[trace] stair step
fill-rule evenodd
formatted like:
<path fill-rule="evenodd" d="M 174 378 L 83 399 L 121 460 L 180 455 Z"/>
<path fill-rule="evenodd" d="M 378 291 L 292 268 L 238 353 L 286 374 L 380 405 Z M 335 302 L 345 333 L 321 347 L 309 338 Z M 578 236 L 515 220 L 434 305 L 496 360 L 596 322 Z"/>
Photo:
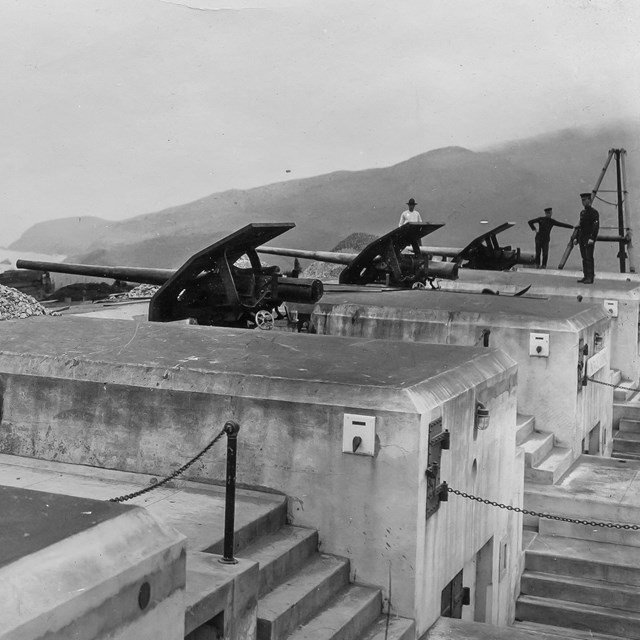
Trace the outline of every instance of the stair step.
<path fill-rule="evenodd" d="M 545 535 L 538 535 L 525 553 L 525 570 L 594 579 L 630 585 L 640 586 L 640 555 L 636 547 Z"/>
<path fill-rule="evenodd" d="M 522 550 L 526 550 L 533 542 L 538 535 L 537 531 L 534 531 L 528 528 L 524 528 L 522 535 L 522 541 L 521 546 Z"/>
<path fill-rule="evenodd" d="M 525 452 L 525 467 L 535 467 L 547 457 L 553 448 L 554 442 L 554 438 L 553 433 L 533 431 L 520 445 Z"/>
<path fill-rule="evenodd" d="M 613 444 L 613 451 L 616 453 L 627 453 L 636 455 L 640 454 L 640 434 L 632 431 L 618 431 L 614 433 Z"/>
<path fill-rule="evenodd" d="M 629 418 L 621 418 L 619 424 L 618 428 L 620 432 L 632 432 L 640 434 L 640 420 L 637 420 Z"/>
<path fill-rule="evenodd" d="M 287 640 L 350 640 L 358 637 L 377 619 L 381 612 L 381 594 L 379 590 L 358 585 L 350 585 L 331 600 L 322 612 L 294 631 Z"/>
<path fill-rule="evenodd" d="M 521 414 L 517 414 L 516 419 L 516 445 L 520 445 L 532 434 L 534 430 L 535 418 L 532 416 Z"/>
<path fill-rule="evenodd" d="M 557 640 L 561 638 L 565 640 L 622 640 L 620 636 L 614 636 L 603 634 L 596 634 L 575 629 L 564 628 L 526 621 L 515 621 L 512 626 L 497 627 L 486 623 L 466 621 L 461 619 L 439 618 L 420 640 Z"/>
<path fill-rule="evenodd" d="M 617 385 L 621 383 L 622 378 L 622 374 L 620 370 L 616 369 L 610 369 L 610 381 L 609 379 L 610 384 Z"/>
<path fill-rule="evenodd" d="M 629 639 L 640 640 L 640 614 L 635 612 L 628 612 L 590 604 L 582 604 L 524 595 L 519 597 L 516 603 L 516 619 L 536 622 L 600 633 L 611 633 Z"/>
<path fill-rule="evenodd" d="M 627 452 L 618 452 L 612 451 L 612 457 L 618 459 L 625 460 L 640 461 L 640 454 L 631 453 Z"/>
<path fill-rule="evenodd" d="M 413 640 L 415 635 L 415 624 L 413 620 L 392 615 L 389 616 L 382 614 L 368 627 L 364 633 L 358 640 Z"/>
<path fill-rule="evenodd" d="M 238 557 L 257 562 L 260 568 L 260 578 L 259 597 L 261 597 L 283 582 L 285 578 L 303 565 L 318 548 L 318 532 L 313 529 L 285 525 L 277 531 L 260 537 L 249 545 L 238 552 Z"/>
<path fill-rule="evenodd" d="M 591 631 L 585 631 L 577 629 L 571 629 L 564 627 L 559 627 L 545 624 L 526 621 L 516 621 L 512 627 L 518 630 L 534 633 L 538 638 L 548 640 L 554 640 L 560 638 L 567 640 L 625 640 L 619 636 L 614 636 L 607 634 L 594 633 Z"/>
<path fill-rule="evenodd" d="M 574 462 L 572 449 L 560 447 L 553 447 L 549 454 L 538 464 L 535 467 L 525 468 L 525 479 L 534 482 L 545 484 L 554 484 L 567 472 Z"/>
<path fill-rule="evenodd" d="M 338 591 L 345 587 L 349 580 L 349 562 L 345 559 L 323 554 L 316 554 L 311 561 L 288 579 L 259 600 L 257 634 L 258 640 L 279 640 L 285 637 L 299 625 L 310 619 Z"/>
<path fill-rule="evenodd" d="M 242 526 L 235 529 L 234 536 L 234 555 L 237 555 L 238 551 L 247 546 L 262 535 L 272 533 L 277 531 L 286 524 L 287 512 L 286 499 L 268 512 Z M 222 538 L 218 542 L 203 550 L 208 553 L 223 555 L 224 539 Z"/>
<path fill-rule="evenodd" d="M 525 571 L 521 579 L 521 590 L 522 594 L 578 603 L 591 604 L 632 612 L 640 613 L 640 586 L 624 585 L 605 582 L 586 578 L 562 576 L 555 574 Z"/>
<path fill-rule="evenodd" d="M 620 384 L 621 386 L 614 388 L 613 396 L 615 401 L 619 402 L 623 402 L 628 401 L 638 392 L 637 388 L 630 386 L 628 381 L 623 380 Z"/>

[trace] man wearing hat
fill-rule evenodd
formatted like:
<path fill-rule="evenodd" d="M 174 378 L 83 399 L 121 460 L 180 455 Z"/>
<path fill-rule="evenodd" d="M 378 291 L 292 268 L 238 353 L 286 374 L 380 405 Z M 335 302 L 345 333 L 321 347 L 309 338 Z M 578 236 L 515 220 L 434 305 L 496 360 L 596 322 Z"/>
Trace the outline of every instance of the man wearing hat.
<path fill-rule="evenodd" d="M 422 219 L 420 214 L 416 209 L 415 211 L 416 202 L 414 198 L 410 198 L 407 203 L 408 209 L 401 214 L 398 226 L 401 226 L 408 222 L 416 222 L 421 223 Z"/>
<path fill-rule="evenodd" d="M 594 251 L 599 229 L 599 212 L 591 206 L 592 197 L 592 193 L 581 193 L 580 197 L 582 201 L 583 209 L 580 213 L 580 219 L 577 228 L 578 232 L 573 244 L 579 244 L 582 260 L 584 277 L 577 282 L 591 285 L 594 281 Z"/>
<path fill-rule="evenodd" d="M 550 236 L 551 231 L 554 226 L 573 229 L 572 225 L 563 222 L 557 221 L 552 218 L 552 208 L 548 207 L 544 209 L 545 215 L 528 221 L 530 228 L 536 232 L 535 241 L 535 262 L 538 269 L 545 269 L 547 264 Z M 538 224 L 538 229 L 536 230 L 535 224 Z"/>

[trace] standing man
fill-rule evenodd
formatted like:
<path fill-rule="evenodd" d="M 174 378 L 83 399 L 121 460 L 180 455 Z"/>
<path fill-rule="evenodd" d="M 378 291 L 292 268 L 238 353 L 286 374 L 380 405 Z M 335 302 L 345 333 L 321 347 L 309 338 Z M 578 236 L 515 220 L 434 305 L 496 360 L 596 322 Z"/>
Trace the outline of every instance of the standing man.
<path fill-rule="evenodd" d="M 417 222 L 421 223 L 422 219 L 420 214 L 416 209 L 415 211 L 416 202 L 414 198 L 410 198 L 408 202 L 407 201 L 408 210 L 406 210 L 401 214 L 398 226 L 401 226 L 408 222 Z"/>
<path fill-rule="evenodd" d="M 582 260 L 584 277 L 577 282 L 591 285 L 594 281 L 594 251 L 599 229 L 599 212 L 591 206 L 592 193 L 581 193 L 580 197 L 582 201 L 583 209 L 580 213 L 577 238 L 574 240 L 574 244 L 579 244 Z"/>
<path fill-rule="evenodd" d="M 535 262 L 538 269 L 545 269 L 547 264 L 551 230 L 555 226 L 566 228 L 573 229 L 572 225 L 563 222 L 557 221 L 552 218 L 552 208 L 548 207 L 544 209 L 545 215 L 528 221 L 530 228 L 536 232 L 535 241 Z M 534 228 L 536 223 L 538 224 L 538 229 Z"/>

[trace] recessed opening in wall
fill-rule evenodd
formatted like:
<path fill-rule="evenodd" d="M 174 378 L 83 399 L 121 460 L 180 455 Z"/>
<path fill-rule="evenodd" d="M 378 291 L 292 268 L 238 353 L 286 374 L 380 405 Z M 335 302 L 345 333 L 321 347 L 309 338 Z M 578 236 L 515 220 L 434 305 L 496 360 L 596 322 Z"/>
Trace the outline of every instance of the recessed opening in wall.
<path fill-rule="evenodd" d="M 475 592 L 474 621 L 483 622 L 488 622 L 492 619 L 493 583 L 493 550 L 494 540 L 493 535 L 478 552 L 476 555 L 476 573 Z"/>
<path fill-rule="evenodd" d="M 224 637 L 224 610 L 211 619 L 195 629 L 185 636 L 185 640 L 222 640 Z"/>
<path fill-rule="evenodd" d="M 600 449 L 601 427 L 600 422 L 598 422 L 583 439 L 582 448 L 583 453 L 589 455 L 600 455 Z"/>

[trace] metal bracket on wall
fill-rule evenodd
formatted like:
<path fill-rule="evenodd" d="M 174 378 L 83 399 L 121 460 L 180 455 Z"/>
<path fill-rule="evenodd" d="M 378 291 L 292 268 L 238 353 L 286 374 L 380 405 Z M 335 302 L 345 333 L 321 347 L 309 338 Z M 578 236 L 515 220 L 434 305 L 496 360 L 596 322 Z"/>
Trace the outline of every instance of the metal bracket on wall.
<path fill-rule="evenodd" d="M 446 492 L 444 492 L 444 500 L 442 486 L 440 482 L 441 454 L 442 450 L 450 448 L 450 433 L 446 430 L 442 430 L 442 418 L 438 418 L 429 424 L 428 466 L 425 472 L 427 483 L 427 492 L 426 519 L 438 510 L 441 501 L 446 501 Z"/>

